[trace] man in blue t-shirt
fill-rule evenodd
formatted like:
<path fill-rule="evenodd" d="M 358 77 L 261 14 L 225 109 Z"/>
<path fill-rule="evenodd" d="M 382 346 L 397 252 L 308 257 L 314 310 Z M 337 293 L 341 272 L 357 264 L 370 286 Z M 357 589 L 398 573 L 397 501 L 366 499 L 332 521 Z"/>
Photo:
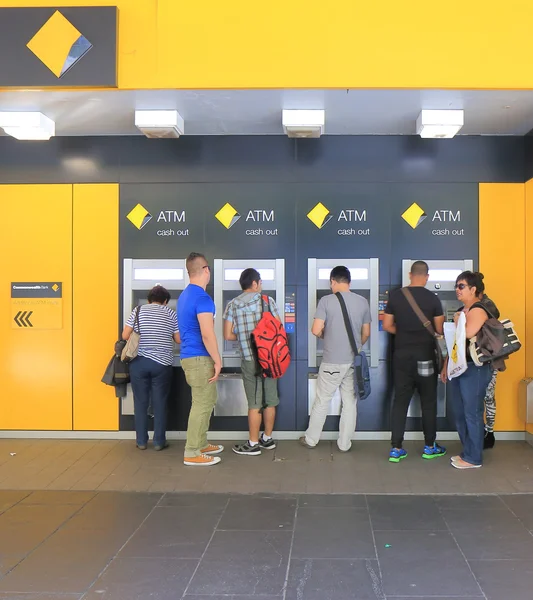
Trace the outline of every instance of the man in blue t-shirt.
<path fill-rule="evenodd" d="M 210 279 L 210 269 L 204 254 L 192 253 L 187 257 L 186 266 L 189 275 L 190 283 L 179 297 L 177 311 L 181 337 L 181 364 L 192 393 L 192 404 L 188 422 L 187 437 L 184 456 L 184 464 L 190 466 L 210 466 L 219 463 L 221 459 L 217 455 L 223 451 L 223 446 L 210 444 L 207 440 L 207 433 L 211 416 L 217 399 L 217 388 L 216 383 L 222 367 L 214 326 L 215 306 L 213 300 L 205 291 Z"/>

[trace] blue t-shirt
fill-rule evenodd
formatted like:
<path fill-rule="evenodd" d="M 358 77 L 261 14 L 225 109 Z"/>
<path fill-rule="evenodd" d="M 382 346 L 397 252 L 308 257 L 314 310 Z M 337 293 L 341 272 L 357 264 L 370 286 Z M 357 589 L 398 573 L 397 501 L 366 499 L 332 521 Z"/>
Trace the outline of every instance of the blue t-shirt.
<path fill-rule="evenodd" d="M 191 358 L 201 356 L 210 356 L 202 340 L 201 330 L 197 315 L 203 313 L 212 313 L 214 319 L 215 309 L 215 305 L 213 300 L 204 289 L 197 285 L 193 284 L 189 284 L 178 298 L 177 309 L 180 337 L 181 335 L 181 345 L 180 358 Z"/>

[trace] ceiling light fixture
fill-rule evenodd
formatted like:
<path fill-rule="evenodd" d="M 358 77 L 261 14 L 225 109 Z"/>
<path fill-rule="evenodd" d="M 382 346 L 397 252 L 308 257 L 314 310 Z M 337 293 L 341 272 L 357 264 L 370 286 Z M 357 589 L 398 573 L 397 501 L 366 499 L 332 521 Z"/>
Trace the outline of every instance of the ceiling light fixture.
<path fill-rule="evenodd" d="M 416 122 L 416 132 L 423 138 L 453 138 L 460 130 L 464 123 L 464 110 L 422 110 Z"/>
<path fill-rule="evenodd" d="M 135 125 L 147 138 L 179 138 L 184 132 L 184 121 L 180 114 L 175 110 L 135 110 Z"/>
<path fill-rule="evenodd" d="M 55 122 L 39 112 L 0 112 L 0 126 L 7 134 L 20 140 L 48 140 L 55 135 Z"/>
<path fill-rule="evenodd" d="M 284 109 L 282 112 L 282 123 L 284 132 L 291 138 L 318 138 L 324 132 L 325 120 L 325 110 L 290 110 Z"/>

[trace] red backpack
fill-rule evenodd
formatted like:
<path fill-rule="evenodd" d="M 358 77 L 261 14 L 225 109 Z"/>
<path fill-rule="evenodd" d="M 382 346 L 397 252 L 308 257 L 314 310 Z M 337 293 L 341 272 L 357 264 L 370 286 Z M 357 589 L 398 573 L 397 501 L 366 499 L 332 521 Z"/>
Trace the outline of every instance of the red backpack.
<path fill-rule="evenodd" d="M 254 348 L 256 353 L 256 357 L 261 371 L 260 376 L 275 379 L 282 377 L 287 370 L 290 364 L 290 354 L 287 335 L 284 329 L 283 324 L 274 317 L 270 311 L 269 300 L 267 296 L 262 296 L 262 311 L 261 318 L 251 335 Z"/>

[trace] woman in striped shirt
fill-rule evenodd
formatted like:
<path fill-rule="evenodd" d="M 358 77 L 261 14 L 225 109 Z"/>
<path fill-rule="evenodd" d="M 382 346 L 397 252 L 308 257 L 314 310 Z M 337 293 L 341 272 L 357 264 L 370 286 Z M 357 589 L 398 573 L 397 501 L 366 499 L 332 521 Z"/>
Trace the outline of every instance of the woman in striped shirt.
<path fill-rule="evenodd" d="M 148 441 L 148 409 L 151 398 L 154 414 L 154 428 L 153 445 L 157 452 L 167 447 L 166 432 L 167 399 L 170 393 L 174 355 L 174 342 L 180 344 L 180 339 L 176 312 L 169 307 L 170 294 L 164 287 L 157 285 L 148 293 L 148 304 L 136 307 L 129 317 L 122 334 L 123 340 L 128 340 L 134 329 L 140 334 L 138 356 L 130 363 L 130 375 L 134 398 L 134 408 L 137 449 L 146 450 Z M 136 321 L 138 311 L 138 331 Z"/>

